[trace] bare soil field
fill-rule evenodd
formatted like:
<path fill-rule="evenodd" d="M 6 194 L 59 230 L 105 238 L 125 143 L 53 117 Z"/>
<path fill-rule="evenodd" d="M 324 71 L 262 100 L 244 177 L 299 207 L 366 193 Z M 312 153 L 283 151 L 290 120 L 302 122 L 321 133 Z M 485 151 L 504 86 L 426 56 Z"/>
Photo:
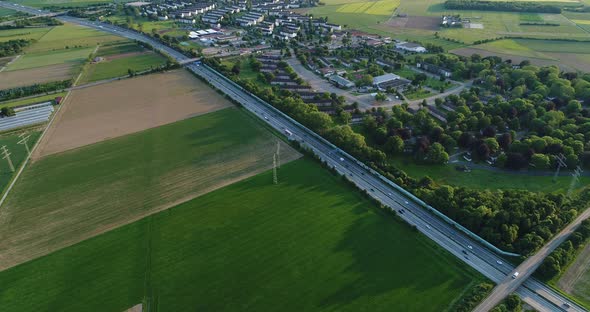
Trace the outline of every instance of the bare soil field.
<path fill-rule="evenodd" d="M 397 28 L 408 28 L 428 30 L 432 30 L 434 31 L 439 29 L 440 22 L 440 18 L 436 17 L 424 16 L 410 16 L 406 17 L 395 17 L 388 21 L 386 25 Z"/>
<path fill-rule="evenodd" d="M 123 80 L 72 91 L 57 116 L 55 121 L 32 156 L 34 161 L 42 157 L 105 140 L 159 126 L 228 107 L 231 103 L 202 82 L 183 70 L 178 70 L 173 72 L 154 74 L 131 79 Z"/>
<path fill-rule="evenodd" d="M 0 77 L 0 89 L 7 89 L 22 86 L 32 85 L 38 83 L 42 83 L 51 81 L 64 80 L 72 78 L 72 64 L 60 64 L 58 65 L 52 65 L 35 68 L 12 71 L 3 71 Z"/>

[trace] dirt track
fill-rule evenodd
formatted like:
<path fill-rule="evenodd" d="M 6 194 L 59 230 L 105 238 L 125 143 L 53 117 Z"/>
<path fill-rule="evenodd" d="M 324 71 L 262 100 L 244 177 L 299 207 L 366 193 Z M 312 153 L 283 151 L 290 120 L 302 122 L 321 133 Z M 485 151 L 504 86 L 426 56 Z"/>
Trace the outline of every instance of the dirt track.
<path fill-rule="evenodd" d="M 83 89 L 74 90 L 56 117 L 55 121 L 38 147 L 32 155 L 34 161 L 44 156 L 61 152 L 86 145 L 170 123 L 230 106 L 230 102 L 184 70 L 178 70 L 173 72 L 150 75 L 131 79 L 127 79 Z"/>

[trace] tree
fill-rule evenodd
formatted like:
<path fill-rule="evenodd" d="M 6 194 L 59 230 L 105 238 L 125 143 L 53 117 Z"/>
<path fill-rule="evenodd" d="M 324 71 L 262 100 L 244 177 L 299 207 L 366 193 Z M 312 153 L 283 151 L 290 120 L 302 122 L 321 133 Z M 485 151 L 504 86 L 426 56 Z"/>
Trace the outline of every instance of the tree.
<path fill-rule="evenodd" d="M 386 143 L 385 144 L 384 149 L 387 153 L 392 154 L 401 154 L 404 150 L 404 141 L 398 136 L 392 136 L 388 138 Z"/>
<path fill-rule="evenodd" d="M 429 148 L 426 156 L 429 163 L 438 164 L 443 164 L 447 163 L 449 159 L 449 155 L 448 154 L 440 143 L 436 142 L 437 143 L 432 144 Z"/>
<path fill-rule="evenodd" d="M 527 160 L 522 153 L 520 153 L 510 152 L 506 154 L 507 157 L 505 166 L 508 168 L 516 170 L 526 167 L 528 163 Z"/>
<path fill-rule="evenodd" d="M 240 67 L 240 65 L 236 63 L 236 64 L 233 65 L 232 69 L 232 73 L 236 75 L 239 75 L 241 70 Z"/>
<path fill-rule="evenodd" d="M 0 113 L 4 116 L 8 117 L 10 116 L 14 116 L 15 114 L 15 112 L 13 108 L 11 107 L 3 107 L 0 111 Z"/>
<path fill-rule="evenodd" d="M 531 158 L 531 162 L 537 170 L 538 169 L 548 169 L 550 165 L 550 160 L 548 156 L 544 154 L 534 154 Z"/>
<path fill-rule="evenodd" d="M 478 145 L 475 151 L 479 159 L 486 160 L 489 158 L 491 152 L 489 147 L 484 143 L 482 141 L 482 143 Z"/>
<path fill-rule="evenodd" d="M 363 75 L 359 83 L 362 86 L 369 86 L 373 84 L 373 76 L 366 74 L 367 75 Z"/>

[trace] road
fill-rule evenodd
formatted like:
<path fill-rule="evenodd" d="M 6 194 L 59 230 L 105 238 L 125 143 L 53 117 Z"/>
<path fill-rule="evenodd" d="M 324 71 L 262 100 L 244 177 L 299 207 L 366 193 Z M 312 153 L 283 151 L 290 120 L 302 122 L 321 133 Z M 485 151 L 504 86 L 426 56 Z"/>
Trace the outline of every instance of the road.
<path fill-rule="evenodd" d="M 498 255 L 498 251 L 492 251 L 493 246 L 485 247 L 485 241 L 478 240 L 473 234 L 460 230 L 458 226 L 437 216 L 436 211 L 362 163 L 268 104 L 246 91 L 217 72 L 206 66 L 198 63 L 187 64 L 188 69 L 206 80 L 213 86 L 227 95 L 279 131 L 290 134 L 289 139 L 299 141 L 301 145 L 308 148 L 335 170 L 346 177 L 360 188 L 394 211 L 404 220 L 452 254 L 494 282 L 499 284 L 514 273 L 515 267 Z M 516 292 L 526 302 L 539 311 L 586 311 L 583 307 L 571 302 L 556 291 L 533 278 L 523 279 L 522 285 L 516 288 Z M 61 20 L 74 23 L 117 34 L 135 40 L 146 42 L 180 62 L 188 59 L 188 57 L 141 34 L 114 26 L 69 17 L 59 16 Z M 0 6 L 22 11 L 31 9 L 0 1 Z M 572 307 L 564 308 L 564 302 L 568 302 Z"/>
<path fill-rule="evenodd" d="M 526 279 L 532 275 L 546 257 L 562 243 L 566 240 L 569 235 L 580 225 L 583 220 L 587 219 L 590 215 L 590 209 L 587 209 L 568 225 L 550 241 L 544 246 L 534 255 L 530 257 L 518 266 L 514 271 L 519 272 L 518 277 L 514 278 L 510 277 L 506 277 L 499 283 L 497 285 L 486 299 L 477 306 L 474 312 L 487 312 L 501 302 L 501 300 L 517 289 Z"/>

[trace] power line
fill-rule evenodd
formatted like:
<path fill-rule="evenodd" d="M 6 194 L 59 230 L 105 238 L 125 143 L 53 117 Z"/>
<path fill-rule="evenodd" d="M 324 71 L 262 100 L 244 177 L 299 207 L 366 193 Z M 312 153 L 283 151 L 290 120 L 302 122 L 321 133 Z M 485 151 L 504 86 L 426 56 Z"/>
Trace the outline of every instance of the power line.
<path fill-rule="evenodd" d="M 277 167 L 277 153 L 273 154 L 273 184 L 278 184 Z"/>
<path fill-rule="evenodd" d="M 560 171 L 561 167 L 567 167 L 567 166 L 565 162 L 566 159 L 564 155 L 563 154 L 559 154 L 556 158 L 557 162 L 557 168 L 553 178 L 553 182 L 555 182 Z"/>
<path fill-rule="evenodd" d="M 21 140 L 16 143 L 19 144 L 24 145 L 29 156 L 30 156 L 31 153 L 28 144 L 28 139 L 30 138 L 30 134 L 28 134 L 22 133 L 22 134 L 18 136 L 21 137 Z"/>
<path fill-rule="evenodd" d="M 572 180 L 569 187 L 567 195 L 569 197 L 573 191 L 574 188 L 576 184 L 579 180 L 579 178 L 582 172 L 583 172 L 580 166 L 577 166 L 577 167 L 572 174 Z"/>
<path fill-rule="evenodd" d="M 7 159 L 7 161 L 12 172 L 16 171 L 11 160 L 10 155 L 11 155 L 8 150 L 6 146 L 7 145 L 3 145 L 0 149 L 1 154 L 2 152 L 3 158 L 3 159 Z"/>

